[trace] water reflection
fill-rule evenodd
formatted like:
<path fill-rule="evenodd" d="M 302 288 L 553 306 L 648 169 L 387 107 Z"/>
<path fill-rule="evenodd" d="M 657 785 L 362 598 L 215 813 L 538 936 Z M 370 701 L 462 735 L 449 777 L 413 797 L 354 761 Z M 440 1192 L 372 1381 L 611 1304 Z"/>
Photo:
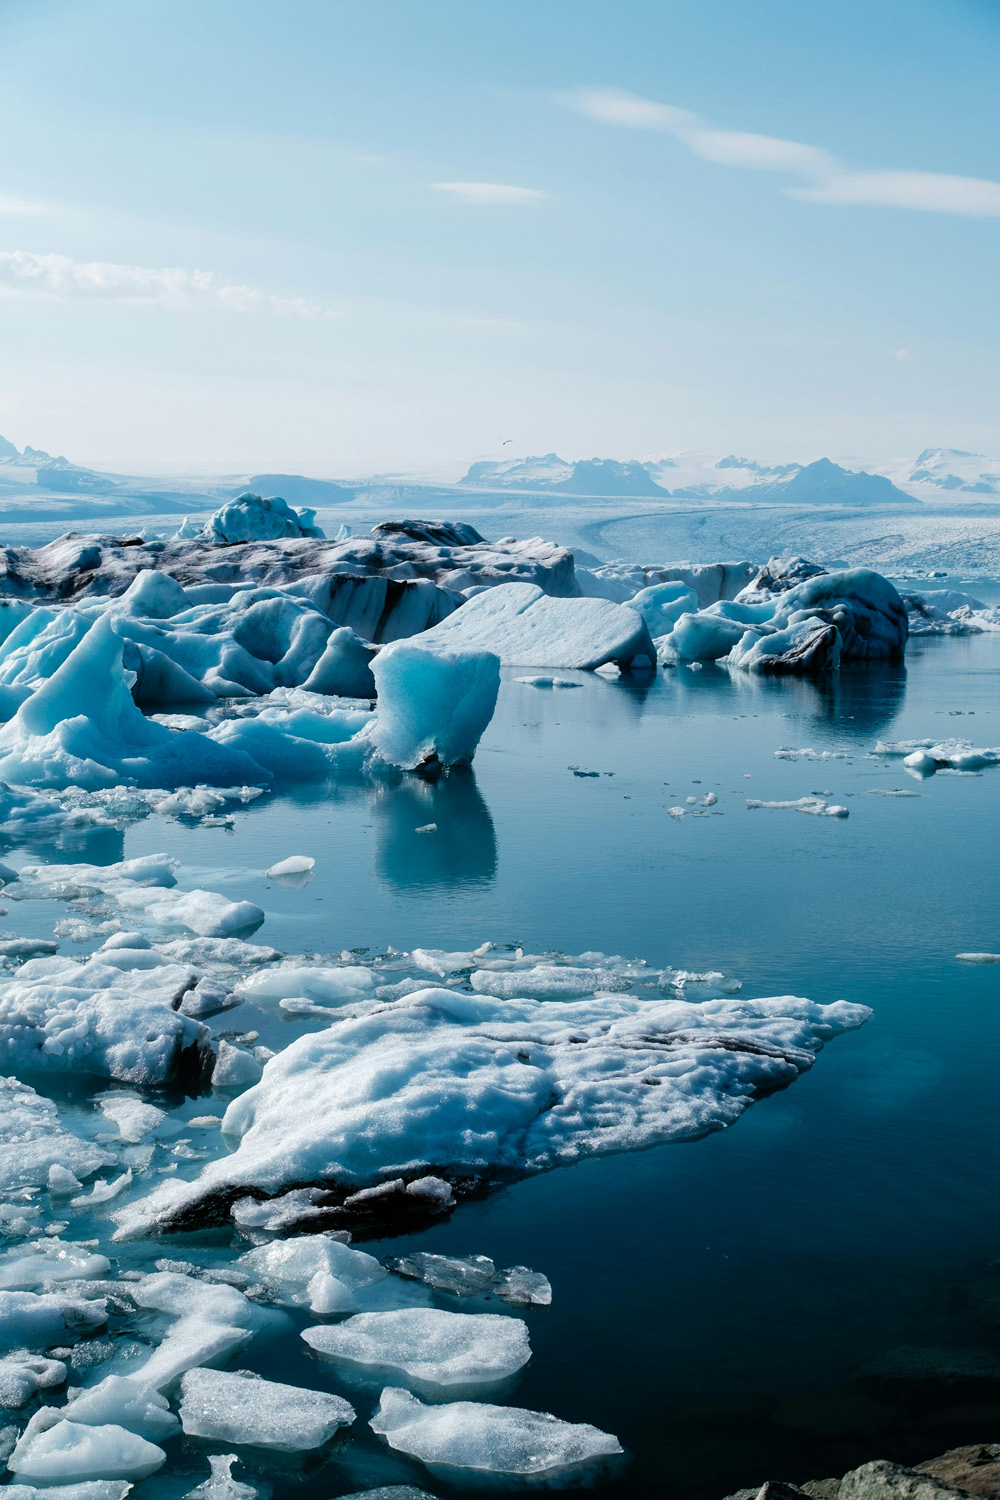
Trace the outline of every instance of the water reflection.
<path fill-rule="evenodd" d="M 375 789 L 372 808 L 375 821 L 375 868 L 378 879 L 397 888 L 490 884 L 497 874 L 497 847 L 493 820 L 478 787 L 474 772 L 469 767 L 455 767 L 433 782 L 411 774 L 381 782 Z"/>
<path fill-rule="evenodd" d="M 685 666 L 672 671 L 666 679 L 686 710 L 704 712 L 706 699 L 714 698 L 719 709 L 730 714 L 736 705 L 741 713 L 774 711 L 813 720 L 817 729 L 834 729 L 853 737 L 866 740 L 884 733 L 900 713 L 905 699 L 907 675 L 904 661 L 878 661 L 847 663 L 837 671 L 812 677 L 761 676 L 727 668 L 724 664 L 707 663 L 695 670 Z M 647 684 L 643 696 L 650 692 Z"/>

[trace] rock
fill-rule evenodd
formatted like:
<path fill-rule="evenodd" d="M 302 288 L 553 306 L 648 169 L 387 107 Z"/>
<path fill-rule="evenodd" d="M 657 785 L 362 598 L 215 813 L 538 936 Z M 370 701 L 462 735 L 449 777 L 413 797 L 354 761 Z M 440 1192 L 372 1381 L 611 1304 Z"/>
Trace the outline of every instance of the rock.
<path fill-rule="evenodd" d="M 838 1494 L 838 1500 L 892 1500 L 895 1496 L 900 1500 L 961 1500 L 968 1492 L 949 1485 L 931 1476 L 886 1460 L 875 1460 L 843 1476 Z"/>
<path fill-rule="evenodd" d="M 966 1446 L 950 1450 L 939 1457 L 914 1466 L 916 1472 L 927 1475 L 972 1495 L 982 1497 L 986 1500 L 996 1500 L 1000 1495 L 1000 1444 L 991 1443 Z"/>

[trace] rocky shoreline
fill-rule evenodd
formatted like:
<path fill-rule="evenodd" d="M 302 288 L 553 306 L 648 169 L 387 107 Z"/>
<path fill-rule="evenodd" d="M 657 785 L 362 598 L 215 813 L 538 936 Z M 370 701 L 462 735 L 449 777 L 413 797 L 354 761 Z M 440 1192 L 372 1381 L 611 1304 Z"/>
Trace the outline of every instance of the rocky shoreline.
<path fill-rule="evenodd" d="M 967 1500 L 971 1495 L 983 1500 L 1000 1500 L 1000 1443 L 987 1443 L 960 1447 L 910 1468 L 885 1460 L 875 1460 L 847 1473 L 843 1477 L 809 1481 L 800 1485 L 768 1479 L 762 1486 L 742 1489 L 728 1496 L 725 1500 L 796 1500 L 800 1497 L 809 1497 L 813 1500 Z"/>

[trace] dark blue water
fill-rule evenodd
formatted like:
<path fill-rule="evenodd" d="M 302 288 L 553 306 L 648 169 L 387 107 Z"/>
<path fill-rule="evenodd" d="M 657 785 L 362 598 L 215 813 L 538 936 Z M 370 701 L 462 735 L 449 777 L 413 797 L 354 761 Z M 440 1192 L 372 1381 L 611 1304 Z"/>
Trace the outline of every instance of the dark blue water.
<path fill-rule="evenodd" d="M 1000 1352 L 1000 1326 L 976 1287 L 1000 1252 L 998 1089 L 1000 969 L 957 964 L 956 952 L 1000 949 L 1000 771 L 915 781 L 895 762 L 868 758 L 877 738 L 962 735 L 981 745 L 1000 744 L 1000 636 L 913 644 L 905 666 L 844 670 L 831 686 L 735 678 L 714 666 L 616 682 L 581 673 L 579 690 L 543 691 L 507 680 L 472 774 L 429 786 L 417 780 L 314 788 L 261 800 L 228 832 L 149 819 L 124 835 L 126 855 L 169 848 L 184 861 L 183 880 L 256 900 L 269 914 L 257 938 L 290 951 L 425 946 L 466 949 L 484 940 L 520 940 L 533 951 L 596 949 L 694 969 L 718 968 L 743 980 L 745 993 L 864 1001 L 875 1013 L 864 1030 L 836 1040 L 793 1088 L 754 1107 L 735 1128 L 703 1141 L 556 1171 L 463 1208 L 432 1232 L 370 1247 L 381 1255 L 413 1245 L 527 1264 L 550 1275 L 554 1305 L 527 1312 L 535 1357 L 506 1400 L 615 1431 L 631 1456 L 608 1493 L 712 1499 L 767 1477 L 822 1478 L 877 1455 L 915 1461 L 960 1442 L 995 1439 L 1000 1421 L 1000 1383 L 878 1380 L 864 1369 L 901 1345 Z M 360 1424 L 322 1468 L 272 1475 L 277 1494 L 333 1495 L 390 1477 L 436 1487 L 419 1467 L 383 1457 Z M 248 1362 L 274 1378 L 340 1388 L 293 1337 L 248 1352 Z M 791 799 L 815 791 L 851 809 L 846 821 L 746 808 L 746 798 Z M 316 880 L 299 892 L 267 883 L 263 869 L 291 852 L 316 857 Z M 714 790 L 717 815 L 674 821 L 666 809 Z M 847 759 L 790 762 L 774 759 L 780 745 L 849 752 Z M 896 787 L 920 793 L 915 799 L 870 795 Z"/>

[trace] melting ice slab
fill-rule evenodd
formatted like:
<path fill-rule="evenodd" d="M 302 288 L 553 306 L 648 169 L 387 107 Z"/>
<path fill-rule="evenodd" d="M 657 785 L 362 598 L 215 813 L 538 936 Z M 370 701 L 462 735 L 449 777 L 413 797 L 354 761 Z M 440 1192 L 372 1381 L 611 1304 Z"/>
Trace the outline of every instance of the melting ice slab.
<path fill-rule="evenodd" d="M 302 1337 L 310 1347 L 338 1364 L 424 1387 L 437 1393 L 452 1393 L 469 1387 L 493 1384 L 511 1377 L 529 1361 L 530 1351 L 527 1327 L 520 1319 L 493 1314 L 465 1314 L 428 1308 L 405 1308 L 383 1312 L 361 1313 L 337 1325 L 323 1325 L 303 1330 Z"/>
<path fill-rule="evenodd" d="M 182 1377 L 180 1415 L 185 1434 L 231 1443 L 268 1447 L 287 1452 L 310 1450 L 328 1441 L 339 1428 L 353 1423 L 356 1414 L 348 1402 L 332 1394 L 276 1383 L 248 1373 L 231 1373 L 195 1368 Z"/>
<path fill-rule="evenodd" d="M 462 1194 L 593 1156 L 693 1139 L 733 1123 L 756 1098 L 789 1085 L 812 1064 L 825 1041 L 866 1021 L 868 1008 L 844 1002 L 824 1006 L 790 996 L 753 1000 L 729 996 L 700 1003 L 616 993 L 565 1001 L 507 998 L 429 987 L 385 1003 L 373 999 L 344 1007 L 328 1029 L 299 1038 L 266 1065 L 261 1081 L 229 1106 L 222 1127 L 234 1154 L 209 1164 L 193 1182 L 167 1182 L 118 1213 L 119 1237 L 228 1219 L 231 1204 L 247 1195 L 272 1196 L 308 1183 L 329 1187 L 330 1223 L 398 1218 L 428 1204 L 412 1191 L 428 1174 Z"/>
<path fill-rule="evenodd" d="M 429 1467 L 451 1470 L 468 1470 L 508 1477 L 551 1477 L 623 1453 L 617 1438 L 588 1424 L 567 1423 L 550 1415 L 519 1408 L 458 1401 L 444 1406 L 426 1406 L 407 1391 L 391 1387 L 383 1390 L 379 1409 L 369 1423 L 373 1431 L 385 1438 L 390 1446 L 417 1459 Z"/>

